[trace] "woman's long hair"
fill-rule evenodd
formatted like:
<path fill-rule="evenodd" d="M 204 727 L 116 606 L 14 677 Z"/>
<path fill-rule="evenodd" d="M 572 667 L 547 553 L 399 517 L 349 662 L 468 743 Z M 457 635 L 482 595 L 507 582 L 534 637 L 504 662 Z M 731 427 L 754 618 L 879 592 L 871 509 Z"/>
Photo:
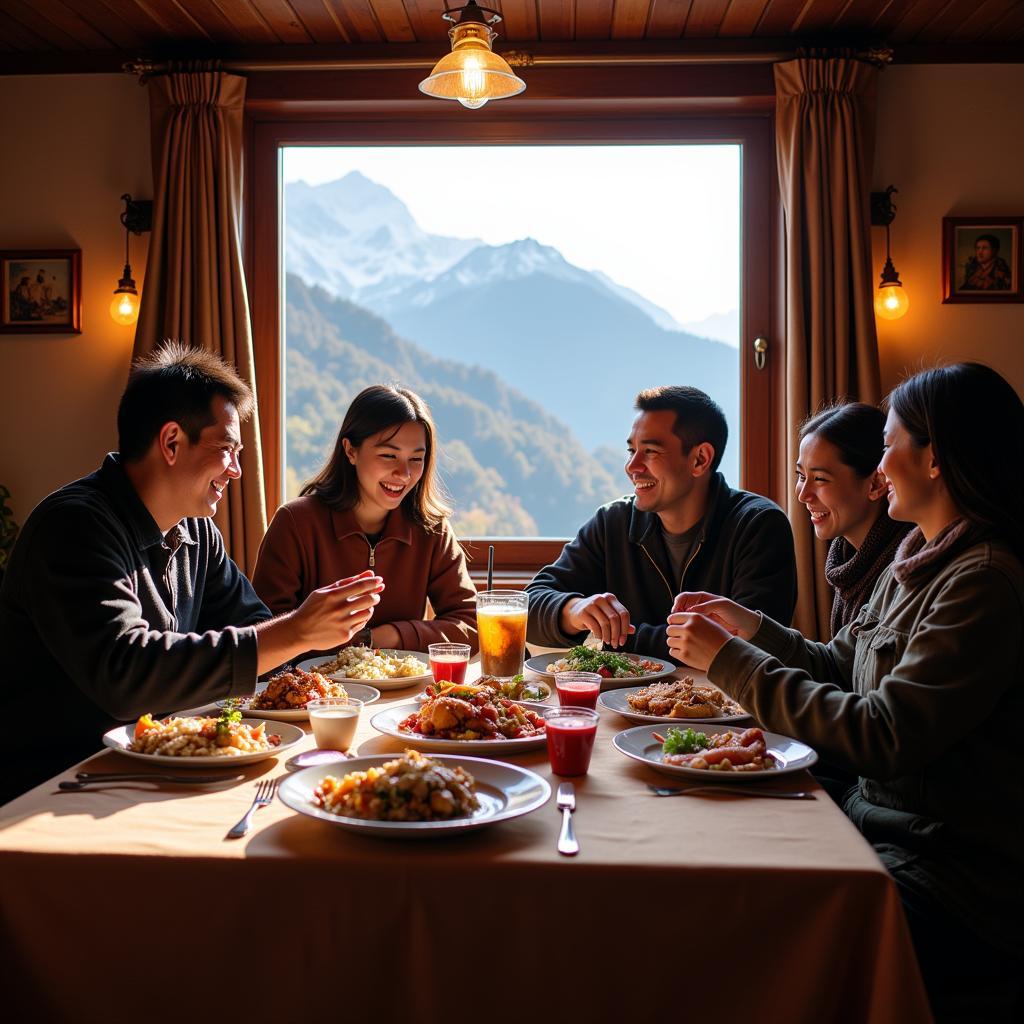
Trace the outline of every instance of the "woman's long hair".
<path fill-rule="evenodd" d="M 831 443 L 837 450 L 843 463 L 851 467 L 860 479 L 867 479 L 878 469 L 882 454 L 885 414 L 876 406 L 858 402 L 843 402 L 827 406 L 801 424 L 798 435 L 801 440 L 813 434 Z"/>
<path fill-rule="evenodd" d="M 340 428 L 332 455 L 322 470 L 302 487 L 300 494 L 316 496 L 333 510 L 342 511 L 354 508 L 360 499 L 356 467 L 348 460 L 343 442 L 346 438 L 352 446 L 358 448 L 370 437 L 386 431 L 392 436 L 406 423 L 421 423 L 425 433 L 424 469 L 420 479 L 399 505 L 410 522 L 427 530 L 435 530 L 452 511 L 436 472 L 436 428 L 429 408 L 421 398 L 409 389 L 388 385 L 372 385 L 359 393 L 350 404 Z"/>
<path fill-rule="evenodd" d="M 928 370 L 906 379 L 886 399 L 918 448 L 930 443 L 947 489 L 958 510 L 969 521 L 1011 546 L 1024 560 L 1024 473 L 1024 405 L 1010 384 L 994 370 L 979 363 L 969 362 Z"/>

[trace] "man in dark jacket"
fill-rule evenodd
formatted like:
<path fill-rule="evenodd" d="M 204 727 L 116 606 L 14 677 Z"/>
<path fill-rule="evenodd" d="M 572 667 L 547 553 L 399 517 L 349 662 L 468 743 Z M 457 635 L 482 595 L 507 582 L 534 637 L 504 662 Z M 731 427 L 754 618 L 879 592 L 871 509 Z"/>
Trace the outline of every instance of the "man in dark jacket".
<path fill-rule="evenodd" d="M 382 581 L 369 573 L 314 591 L 296 611 L 274 618 L 226 552 L 222 537 L 211 519 L 229 482 L 239 477 L 240 424 L 254 405 L 250 389 L 229 366 L 208 352 L 171 344 L 134 367 L 118 411 L 119 452 L 109 454 L 98 471 L 51 494 L 29 515 L 15 547 L 0 592 L 0 705 L 11 727 L 8 732 L 9 768 L 0 780 L 0 802 L 99 749 L 104 730 L 148 712 L 162 714 L 253 691 L 258 676 L 308 649 L 328 649 L 348 640 L 371 616 Z"/>
<path fill-rule="evenodd" d="M 677 592 L 701 590 L 726 595 L 736 602 L 788 624 L 796 602 L 796 571 L 792 529 L 782 509 L 764 497 L 730 488 L 717 470 L 725 450 L 727 427 L 723 412 L 711 398 L 694 387 L 664 386 L 641 391 L 636 400 L 637 413 L 628 442 L 629 457 L 625 469 L 634 486 L 634 494 L 604 505 L 563 550 L 557 562 L 541 570 L 527 588 L 530 595 L 528 641 L 549 647 L 576 646 L 590 631 L 607 646 L 668 659 L 666 620 Z"/>

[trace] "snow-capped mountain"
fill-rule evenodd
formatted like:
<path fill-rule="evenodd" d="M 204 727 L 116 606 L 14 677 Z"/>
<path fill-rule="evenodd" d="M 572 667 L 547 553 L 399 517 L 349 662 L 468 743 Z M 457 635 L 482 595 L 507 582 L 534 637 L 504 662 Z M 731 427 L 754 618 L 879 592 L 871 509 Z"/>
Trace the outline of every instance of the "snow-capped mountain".
<path fill-rule="evenodd" d="M 342 178 L 316 187 L 300 181 L 286 185 L 285 220 L 286 270 L 385 317 L 393 308 L 427 304 L 462 288 L 501 279 L 509 280 L 542 273 L 616 296 L 639 309 L 657 325 L 669 331 L 682 329 L 667 311 L 599 271 L 586 271 L 566 261 L 559 251 L 529 238 L 494 247 L 476 239 L 463 239 L 431 234 L 421 229 L 403 202 L 391 191 L 354 170 Z"/>
<path fill-rule="evenodd" d="M 374 182 L 355 170 L 340 179 L 317 187 L 300 181 L 285 186 L 285 236 L 287 269 L 311 283 L 320 285 L 340 297 L 359 300 L 359 294 L 371 288 L 387 291 L 403 282 L 423 280 L 442 273 L 480 243 L 480 239 L 461 239 L 429 234 L 420 228 L 404 204 L 389 189 Z"/>

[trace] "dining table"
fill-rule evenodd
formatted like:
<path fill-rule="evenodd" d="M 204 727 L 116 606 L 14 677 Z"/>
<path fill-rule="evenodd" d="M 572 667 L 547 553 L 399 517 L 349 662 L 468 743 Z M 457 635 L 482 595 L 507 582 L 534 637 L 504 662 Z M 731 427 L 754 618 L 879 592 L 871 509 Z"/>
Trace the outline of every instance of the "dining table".
<path fill-rule="evenodd" d="M 5 949 L 4 1014 L 9 1021 L 314 1021 L 319 1016 L 356 1021 L 734 1020 L 776 1022 L 923 1022 L 932 1019 L 896 888 L 872 848 L 807 771 L 770 780 L 772 788 L 811 792 L 813 800 L 772 799 L 711 789 L 672 798 L 657 797 L 648 785 L 681 783 L 619 753 L 612 738 L 634 723 L 603 709 L 588 774 L 575 778 L 577 855 L 568 858 L 556 850 L 561 824 L 546 748 L 482 754 L 530 769 L 551 784 L 552 798 L 533 812 L 475 831 L 429 838 L 377 837 L 298 814 L 279 799 L 256 811 L 248 836 L 229 840 L 226 832 L 249 808 L 261 780 L 288 778 L 294 751 L 315 747 L 306 721 L 299 747 L 257 763 L 236 766 L 237 782 L 212 786 L 125 781 L 70 792 L 57 788 L 80 772 L 157 771 L 119 752 L 106 750 L 0 807 L 0 917 Z M 408 743 L 377 733 L 370 721 L 379 710 L 412 702 L 419 686 L 389 691 L 362 712 L 351 753 L 398 755 Z"/>

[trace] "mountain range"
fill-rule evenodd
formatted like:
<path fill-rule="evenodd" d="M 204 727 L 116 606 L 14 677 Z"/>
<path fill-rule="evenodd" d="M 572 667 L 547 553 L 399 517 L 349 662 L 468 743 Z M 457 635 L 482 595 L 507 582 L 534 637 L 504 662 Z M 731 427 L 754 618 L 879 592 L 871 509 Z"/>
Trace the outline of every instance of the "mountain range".
<path fill-rule="evenodd" d="M 441 475 L 456 502 L 455 525 L 461 535 L 572 535 L 599 505 L 629 489 L 620 459 L 614 468 L 585 451 L 562 421 L 485 369 L 444 360 L 397 336 L 383 319 L 289 273 L 286 279 L 286 458 L 289 497 L 321 467 L 332 448 L 348 403 L 363 387 L 380 382 L 402 384 L 418 392 L 429 404 L 438 427 Z"/>
<path fill-rule="evenodd" d="M 625 482 L 621 467 L 636 392 L 659 383 L 690 383 L 716 398 L 733 426 L 739 419 L 737 348 L 684 331 L 665 310 L 603 274 L 574 266 L 556 249 L 528 237 L 500 245 L 427 233 L 391 191 L 354 170 L 339 180 L 315 187 L 302 182 L 286 185 L 285 219 L 289 368 L 293 329 L 305 332 L 303 359 L 321 351 L 323 337 L 364 348 L 360 358 L 350 351 L 341 362 L 363 380 L 371 364 L 380 379 L 415 379 L 437 396 L 459 393 L 448 439 L 465 446 L 477 464 L 497 473 L 507 517 L 521 523 L 517 505 L 542 533 L 565 534 L 564 516 L 553 520 L 547 505 L 580 511 L 615 495 Z M 544 459 L 533 445 L 542 434 L 546 443 L 571 453 L 579 471 L 562 478 L 541 475 Z M 318 411 L 293 402 L 289 385 L 289 460 L 293 429 L 324 442 Z M 531 443 L 504 451 L 494 445 L 495 422 L 480 415 L 480 404 Z M 736 480 L 737 446 L 731 445 L 722 463 L 727 476 Z M 533 477 L 546 478 L 546 489 L 514 490 Z M 301 311 L 291 303 L 303 281 L 307 287 Z M 512 466 L 504 459 L 540 459 L 536 466 Z M 305 370 L 331 373 L 313 357 Z M 330 305 L 332 299 L 346 300 L 347 306 Z"/>

